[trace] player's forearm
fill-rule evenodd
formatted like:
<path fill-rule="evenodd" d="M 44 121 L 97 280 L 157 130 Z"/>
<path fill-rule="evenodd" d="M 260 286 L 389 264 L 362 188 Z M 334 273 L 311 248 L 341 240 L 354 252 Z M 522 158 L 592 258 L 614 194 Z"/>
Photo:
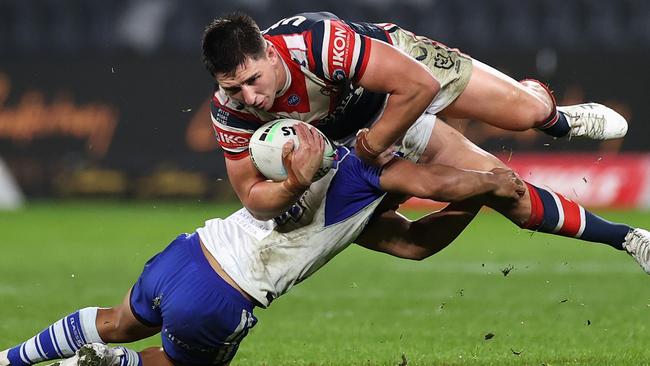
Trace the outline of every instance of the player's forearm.
<path fill-rule="evenodd" d="M 435 96 L 436 90 L 433 90 L 430 85 L 423 84 L 413 86 L 407 90 L 391 94 L 388 99 L 386 106 L 382 115 L 369 130 L 367 138 L 370 147 L 378 151 L 384 151 L 395 143 L 413 124 L 425 111 Z"/>
<path fill-rule="evenodd" d="M 493 192 L 498 186 L 493 173 L 460 169 L 438 164 L 416 164 L 405 159 L 395 158 L 385 166 L 380 177 L 380 188 L 387 192 L 446 202 L 456 202 L 487 193 Z"/>
<path fill-rule="evenodd" d="M 453 203 L 440 211 L 429 214 L 415 221 L 411 221 L 394 211 L 388 211 L 370 221 L 360 236 L 355 242 L 371 250 L 382 252 L 401 258 L 416 260 L 422 260 L 440 251 L 454 241 L 471 221 L 481 208 L 480 204 L 469 201 Z"/>
<path fill-rule="evenodd" d="M 306 189 L 297 189 L 294 187 L 288 187 L 286 181 L 278 182 L 263 181 L 252 186 L 246 197 L 241 200 L 243 204 L 256 219 L 261 220 L 270 220 L 282 214 L 290 208 L 300 197 L 304 193 Z"/>
<path fill-rule="evenodd" d="M 445 202 L 458 202 L 466 200 L 470 198 L 477 197 L 494 191 L 497 187 L 492 173 L 458 169 L 447 167 L 441 167 L 441 170 L 447 170 L 438 176 L 436 187 L 429 197 L 423 197 Z"/>

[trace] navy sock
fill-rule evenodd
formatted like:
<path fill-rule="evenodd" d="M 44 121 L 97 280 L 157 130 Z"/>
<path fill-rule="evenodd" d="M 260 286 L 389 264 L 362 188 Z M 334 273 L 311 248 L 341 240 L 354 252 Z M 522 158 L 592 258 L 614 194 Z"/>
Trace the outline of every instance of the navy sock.
<path fill-rule="evenodd" d="M 570 237 L 574 237 L 582 240 L 607 244 L 619 250 L 623 250 L 623 243 L 627 234 L 633 229 L 629 225 L 614 223 L 601 218 L 586 210 L 581 206 L 557 193 L 534 186 L 526 182 L 530 194 L 532 210 L 530 219 L 522 226 L 528 229 Z"/>
<path fill-rule="evenodd" d="M 556 114 L 546 122 L 540 127 L 538 129 L 543 132 L 554 137 L 563 137 L 569 134 L 571 129 L 565 114 L 559 111 L 556 111 Z"/>

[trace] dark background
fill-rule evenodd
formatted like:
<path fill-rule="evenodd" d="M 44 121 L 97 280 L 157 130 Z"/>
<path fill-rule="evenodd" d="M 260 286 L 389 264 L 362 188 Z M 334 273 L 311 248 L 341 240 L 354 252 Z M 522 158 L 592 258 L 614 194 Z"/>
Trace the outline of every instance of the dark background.
<path fill-rule="evenodd" d="M 542 1 L 473 0 L 451 1 L 415 0 L 410 1 L 372 0 L 354 2 L 326 1 L 310 4 L 303 1 L 215 1 L 131 0 L 108 1 L 2 0 L 0 4 L 0 156 L 9 166 L 24 192 L 31 197 L 51 196 L 116 195 L 123 197 L 171 196 L 219 197 L 227 187 L 222 155 L 213 139 L 207 104 L 213 85 L 201 62 L 200 40 L 203 27 L 214 17 L 233 10 L 249 12 L 264 29 L 279 19 L 301 11 L 329 10 L 348 20 L 390 22 L 455 47 L 519 79 L 535 77 L 551 85 L 560 105 L 591 101 L 605 102 L 630 119 L 630 133 L 624 140 L 606 142 L 554 140 L 534 131 L 519 134 L 507 133 L 473 121 L 455 120 L 449 122 L 489 151 L 576 151 L 637 152 L 650 150 L 647 93 L 650 77 L 645 67 L 650 63 L 650 2 L 641 0 L 609 1 L 546 0 Z"/>

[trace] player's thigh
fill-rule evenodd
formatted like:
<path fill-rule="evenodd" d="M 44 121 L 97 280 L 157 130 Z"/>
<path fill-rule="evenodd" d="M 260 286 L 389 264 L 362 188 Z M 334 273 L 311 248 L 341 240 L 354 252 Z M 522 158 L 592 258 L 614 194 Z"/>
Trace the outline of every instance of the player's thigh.
<path fill-rule="evenodd" d="M 101 339 L 106 342 L 130 342 L 146 338 L 158 333 L 161 327 L 151 327 L 144 324 L 135 317 L 131 309 L 130 300 L 131 289 L 121 303 L 115 307 L 99 309 L 98 311 L 96 324 Z"/>
<path fill-rule="evenodd" d="M 159 347 L 150 347 L 143 350 L 139 352 L 141 357 L 143 366 L 149 366 L 153 365 L 158 366 L 175 366 L 174 362 L 167 356 L 162 347 L 158 346 Z"/>
<path fill-rule="evenodd" d="M 505 164 L 493 155 L 482 149 L 468 139 L 455 129 L 447 124 L 443 120 L 437 119 L 426 148 L 418 163 L 433 163 L 451 166 L 456 168 L 486 171 L 496 168 L 508 168 Z"/>
<path fill-rule="evenodd" d="M 446 108 L 442 111 L 442 115 L 451 117 L 476 119 L 504 129 L 513 130 L 524 130 L 534 127 L 547 118 L 551 112 L 552 102 L 550 97 L 537 93 L 505 74 L 486 64 L 473 59 L 473 68 L 471 77 L 468 84 L 461 94 Z"/>

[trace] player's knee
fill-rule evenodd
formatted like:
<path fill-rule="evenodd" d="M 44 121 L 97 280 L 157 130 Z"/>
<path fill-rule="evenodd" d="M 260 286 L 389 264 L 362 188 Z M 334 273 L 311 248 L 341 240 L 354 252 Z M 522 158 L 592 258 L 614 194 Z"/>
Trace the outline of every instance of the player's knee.
<path fill-rule="evenodd" d="M 525 102 L 519 105 L 525 106 L 523 118 L 531 128 L 533 127 L 537 127 L 546 122 L 555 111 L 556 105 L 555 100 L 550 89 L 545 85 L 539 81 L 534 79 L 528 79 L 520 81 L 528 93 L 524 96 Z"/>
<path fill-rule="evenodd" d="M 112 307 L 110 308 L 100 308 L 97 313 L 96 324 L 98 332 L 102 340 L 106 342 L 111 342 L 118 338 L 118 334 L 120 333 L 120 315 L 118 309 Z"/>

